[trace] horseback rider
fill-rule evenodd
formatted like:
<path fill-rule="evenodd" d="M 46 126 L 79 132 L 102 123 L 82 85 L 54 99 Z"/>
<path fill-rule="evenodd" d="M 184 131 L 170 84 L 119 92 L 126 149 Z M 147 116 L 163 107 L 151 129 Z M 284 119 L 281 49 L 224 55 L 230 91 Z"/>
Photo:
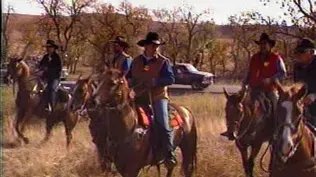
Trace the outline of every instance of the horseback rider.
<path fill-rule="evenodd" d="M 156 127 L 161 129 L 163 136 L 163 141 L 162 145 L 164 146 L 165 157 L 164 162 L 166 166 L 175 166 L 177 163 L 174 150 L 173 137 L 173 133 L 172 129 L 169 124 L 168 107 L 169 98 L 167 90 L 167 86 L 171 85 L 175 82 L 175 78 L 170 61 L 169 59 L 159 53 L 159 46 L 166 44 L 160 40 L 158 33 L 154 32 L 149 32 L 146 37 L 146 39 L 140 40 L 137 44 L 142 47 L 144 47 L 144 53 L 134 58 L 131 67 L 130 71 L 126 77 L 131 80 L 130 86 L 134 87 L 135 95 L 135 100 L 136 104 L 141 105 L 146 105 L 150 104 L 152 105 L 155 122 L 157 126 Z"/>
<path fill-rule="evenodd" d="M 274 117 L 276 110 L 278 99 L 277 87 L 274 82 L 277 79 L 283 79 L 286 75 L 286 70 L 284 62 L 280 55 L 276 54 L 277 53 L 272 52 L 272 49 L 275 45 L 276 41 L 271 39 L 266 33 L 262 33 L 260 37 L 259 41 L 254 41 L 260 48 L 259 52 L 258 52 L 252 56 L 250 61 L 249 68 L 247 75 L 243 83 L 242 87 L 244 88 L 248 85 L 252 91 L 251 94 L 251 99 L 254 100 L 254 98 L 258 93 L 263 92 L 266 97 L 271 101 L 272 105 L 273 117 Z M 232 140 L 234 139 L 232 134 L 227 131 L 220 134 L 223 136 L 225 136 Z M 262 105 L 263 107 L 266 105 Z"/>
<path fill-rule="evenodd" d="M 60 82 L 62 67 L 62 62 L 59 56 L 56 52 L 56 50 L 60 47 L 52 40 L 47 40 L 46 44 L 42 47 L 46 47 L 47 53 L 42 59 L 40 62 L 39 67 L 40 71 L 44 71 L 43 72 L 42 78 L 47 82 L 47 86 L 44 93 L 45 93 L 46 99 L 47 100 L 46 105 L 46 109 L 51 112 L 52 112 L 56 104 L 57 98 L 57 88 Z"/>
<path fill-rule="evenodd" d="M 296 57 L 296 61 L 297 61 L 294 66 L 294 82 L 302 82 L 306 84 L 308 89 L 308 93 L 306 97 L 303 102 L 307 107 L 308 113 L 306 116 L 310 119 L 310 122 L 315 128 L 316 126 L 316 83 L 315 79 L 316 73 L 316 57 L 315 53 L 316 49 L 315 44 L 311 39 L 305 38 L 298 43 L 298 44 L 295 50 Z"/>
<path fill-rule="evenodd" d="M 119 70 L 122 72 L 128 72 L 129 69 L 132 61 L 132 57 L 126 53 L 126 49 L 129 48 L 129 44 L 127 43 L 125 38 L 121 36 L 117 36 L 115 39 L 110 41 L 113 45 L 114 58 L 113 59 L 110 64 L 112 68 L 114 68 Z"/>

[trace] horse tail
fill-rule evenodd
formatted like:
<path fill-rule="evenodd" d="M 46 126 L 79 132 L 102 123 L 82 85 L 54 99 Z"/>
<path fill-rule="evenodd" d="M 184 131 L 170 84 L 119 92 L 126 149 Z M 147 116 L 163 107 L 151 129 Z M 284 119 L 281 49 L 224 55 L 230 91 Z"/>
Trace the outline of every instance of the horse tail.
<path fill-rule="evenodd" d="M 182 170 L 184 174 L 185 177 L 191 177 L 193 174 L 193 172 L 197 171 L 197 130 L 194 117 L 193 116 L 191 112 L 192 120 L 193 118 L 192 125 L 190 132 L 185 132 L 182 140 L 180 143 L 180 147 L 182 154 L 183 159 L 182 162 Z"/>

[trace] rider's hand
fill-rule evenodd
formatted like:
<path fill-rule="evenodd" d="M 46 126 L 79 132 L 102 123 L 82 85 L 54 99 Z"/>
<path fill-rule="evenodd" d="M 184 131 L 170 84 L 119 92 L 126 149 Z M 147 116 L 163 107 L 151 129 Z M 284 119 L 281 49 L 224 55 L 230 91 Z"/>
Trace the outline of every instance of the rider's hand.
<path fill-rule="evenodd" d="M 131 90 L 129 93 L 129 97 L 130 99 L 134 99 L 136 95 L 135 91 L 132 89 Z"/>

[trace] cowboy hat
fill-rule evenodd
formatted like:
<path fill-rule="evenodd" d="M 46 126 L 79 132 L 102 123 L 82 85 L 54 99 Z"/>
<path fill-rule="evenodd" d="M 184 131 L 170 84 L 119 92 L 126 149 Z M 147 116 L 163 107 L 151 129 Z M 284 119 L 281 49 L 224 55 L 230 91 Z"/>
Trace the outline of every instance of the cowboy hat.
<path fill-rule="evenodd" d="M 297 53 L 302 53 L 308 50 L 314 50 L 316 49 L 315 44 L 312 40 L 307 38 L 303 38 L 303 39 L 299 41 L 298 45 L 296 46 L 295 51 Z"/>
<path fill-rule="evenodd" d="M 259 41 L 255 40 L 255 43 L 259 45 L 260 44 L 263 42 L 268 42 L 272 48 L 273 47 L 274 47 L 276 43 L 276 41 L 271 39 L 270 38 L 267 33 L 262 33 L 260 37 Z"/>
<path fill-rule="evenodd" d="M 166 45 L 164 44 L 166 43 L 161 41 L 158 33 L 154 32 L 149 32 L 146 36 L 146 38 L 137 42 L 137 46 L 138 45 L 142 47 L 147 44 L 154 43 L 152 44 L 161 45 Z"/>
<path fill-rule="evenodd" d="M 123 36 L 118 36 L 113 40 L 108 41 L 112 43 L 117 43 L 118 44 L 122 47 L 127 48 L 129 47 L 129 45 L 126 40 Z"/>
<path fill-rule="evenodd" d="M 45 45 L 42 46 L 45 47 L 55 47 L 53 48 L 57 49 L 60 47 L 54 42 L 56 41 L 51 40 L 47 40 Z"/>

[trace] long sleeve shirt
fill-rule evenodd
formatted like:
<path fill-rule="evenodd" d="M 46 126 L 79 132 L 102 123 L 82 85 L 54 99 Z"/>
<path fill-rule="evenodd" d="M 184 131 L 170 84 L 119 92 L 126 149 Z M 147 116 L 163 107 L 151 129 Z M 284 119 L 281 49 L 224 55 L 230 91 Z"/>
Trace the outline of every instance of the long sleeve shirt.
<path fill-rule="evenodd" d="M 46 72 L 45 70 L 44 73 L 44 77 L 50 80 L 51 79 L 59 79 L 61 76 L 62 66 L 62 62 L 58 54 L 54 52 L 55 53 L 50 54 L 46 54 L 40 62 L 39 67 L 41 69 L 47 68 Z"/>
<path fill-rule="evenodd" d="M 314 101 L 316 100 L 316 56 L 314 56 L 311 62 L 307 65 L 303 65 L 299 63 L 296 63 L 294 66 L 294 82 L 302 82 L 306 84 L 308 88 L 308 94 L 310 98 Z"/>

